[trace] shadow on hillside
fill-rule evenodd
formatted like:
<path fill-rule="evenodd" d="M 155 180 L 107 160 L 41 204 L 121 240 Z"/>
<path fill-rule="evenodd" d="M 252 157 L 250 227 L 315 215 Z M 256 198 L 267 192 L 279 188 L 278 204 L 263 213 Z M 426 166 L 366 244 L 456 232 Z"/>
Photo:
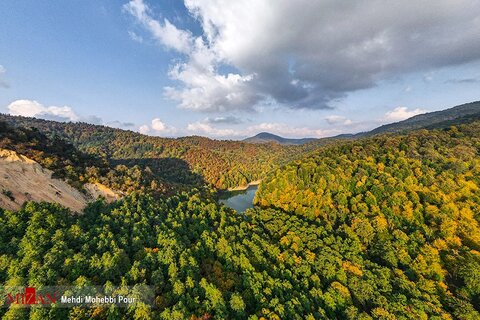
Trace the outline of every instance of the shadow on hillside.
<path fill-rule="evenodd" d="M 153 175 L 169 183 L 192 185 L 197 186 L 201 186 L 205 184 L 205 182 L 202 176 L 193 172 L 187 162 L 178 158 L 135 158 L 133 159 L 111 159 L 110 161 L 112 165 L 124 165 L 128 167 L 138 166 L 143 169 L 146 170 L 150 169 Z"/>

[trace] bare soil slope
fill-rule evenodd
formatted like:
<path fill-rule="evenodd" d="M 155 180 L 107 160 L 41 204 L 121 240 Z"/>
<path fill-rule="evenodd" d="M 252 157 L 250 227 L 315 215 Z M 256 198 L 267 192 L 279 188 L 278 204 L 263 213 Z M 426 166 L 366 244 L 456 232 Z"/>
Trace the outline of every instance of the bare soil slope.
<path fill-rule="evenodd" d="M 100 184 L 88 184 L 84 186 L 89 193 L 84 194 L 71 186 L 63 180 L 52 178 L 52 171 L 44 168 L 36 162 L 11 150 L 0 149 L 0 207 L 10 210 L 18 210 L 25 201 L 37 201 L 56 202 L 76 212 L 81 212 L 88 202 L 94 200 L 100 196 L 109 201 L 117 200 L 121 197 L 115 192 Z"/>

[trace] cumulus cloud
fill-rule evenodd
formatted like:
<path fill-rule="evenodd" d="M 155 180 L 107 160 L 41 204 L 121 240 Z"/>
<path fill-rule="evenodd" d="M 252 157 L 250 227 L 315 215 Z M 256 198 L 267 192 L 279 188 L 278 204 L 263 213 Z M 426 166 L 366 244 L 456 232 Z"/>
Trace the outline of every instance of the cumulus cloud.
<path fill-rule="evenodd" d="M 150 133 L 150 127 L 147 125 L 144 125 L 140 126 L 138 131 L 142 134 L 147 135 Z"/>
<path fill-rule="evenodd" d="M 169 49 L 173 49 L 182 53 L 189 53 L 192 43 L 192 36 L 190 32 L 178 29 L 166 19 L 162 22 L 156 20 L 151 17 L 149 7 L 141 0 L 133 0 L 123 6 L 124 10 L 136 18 L 145 28 L 149 30 L 156 39 L 162 44 Z"/>
<path fill-rule="evenodd" d="M 222 64 L 223 59 L 208 42 L 201 37 L 195 37 L 188 31 L 178 29 L 167 19 L 160 21 L 155 20 L 151 15 L 151 9 L 141 0 L 133 0 L 123 6 L 125 10 L 137 19 L 156 40 L 169 49 L 175 50 L 180 53 L 186 55 L 186 60 L 173 65 L 169 73 L 169 77 L 179 83 L 179 86 L 168 86 L 164 88 L 166 97 L 178 102 L 178 107 L 202 111 L 223 111 L 237 109 L 250 109 L 263 98 L 253 85 L 254 73 L 243 74 L 231 72 L 226 74 L 219 73 L 218 69 Z"/>
<path fill-rule="evenodd" d="M 152 129 L 159 132 L 163 132 L 167 130 L 167 126 L 158 118 L 156 118 L 152 120 L 152 126 L 151 124 Z"/>
<path fill-rule="evenodd" d="M 30 117 L 34 117 L 41 118 L 49 120 L 62 121 L 70 121 L 74 122 L 80 120 L 80 118 L 70 107 L 66 106 L 61 107 L 55 106 L 49 106 L 47 107 L 40 103 L 34 100 L 16 100 L 8 105 L 7 109 L 10 114 L 15 115 Z"/>
<path fill-rule="evenodd" d="M 398 107 L 393 110 L 386 113 L 385 116 L 385 120 L 392 121 L 401 121 L 419 114 L 426 113 L 427 111 L 419 108 L 412 110 L 408 110 L 408 108 L 406 107 Z"/>
<path fill-rule="evenodd" d="M 150 125 L 143 125 L 139 127 L 138 131 L 143 134 L 165 135 L 172 135 L 174 134 L 178 131 L 175 127 L 165 124 L 162 120 L 158 118 L 153 118 Z"/>
<path fill-rule="evenodd" d="M 0 88 L 9 88 L 10 86 L 8 82 L 4 79 L 4 77 L 6 73 L 6 69 L 1 65 L 0 66 Z"/>
<path fill-rule="evenodd" d="M 280 0 L 272 2 L 268 0 L 223 1 L 215 0 L 184 0 L 189 12 L 201 23 L 202 35 L 196 38 L 190 31 L 179 29 L 165 18 L 161 21 L 154 19 L 151 10 L 142 0 L 132 0 L 123 7 L 163 45 L 182 54 L 184 61 L 175 63 L 170 73 L 171 78 L 177 81 L 177 85 L 166 88 L 166 96 L 178 101 L 181 107 L 197 110 L 214 111 L 251 108 L 265 99 L 271 99 L 280 105 L 295 108 L 328 108 L 332 100 L 341 98 L 350 92 L 375 86 L 379 81 L 414 71 L 423 71 L 427 73 L 438 68 L 470 62 L 480 59 L 480 43 L 477 38 L 480 27 L 480 2 L 475 0 L 436 0 L 413 2 L 388 0 L 356 1 L 345 3 L 340 1 Z M 227 66 L 228 73 L 220 72 L 222 66 Z"/>
<path fill-rule="evenodd" d="M 78 115 L 70 106 L 46 106 L 35 100 L 22 99 L 14 101 L 6 107 L 8 113 L 12 115 L 39 118 L 49 120 L 64 122 L 84 122 L 97 125 L 104 125 L 116 128 L 128 129 L 134 126 L 134 123 L 116 121 L 112 121 L 105 123 L 100 117 L 93 115 L 84 116 Z"/>
<path fill-rule="evenodd" d="M 196 123 L 191 123 L 187 125 L 187 129 L 190 133 L 198 135 L 206 135 L 212 137 L 236 137 L 244 135 L 241 132 L 230 129 L 222 129 L 216 128 L 209 124 L 204 122 L 194 122 Z"/>

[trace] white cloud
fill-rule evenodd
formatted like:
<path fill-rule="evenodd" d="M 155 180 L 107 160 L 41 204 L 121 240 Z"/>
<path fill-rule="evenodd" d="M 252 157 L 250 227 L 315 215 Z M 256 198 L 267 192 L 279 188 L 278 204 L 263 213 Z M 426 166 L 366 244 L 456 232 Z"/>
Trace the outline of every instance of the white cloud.
<path fill-rule="evenodd" d="M 10 86 L 8 82 L 4 79 L 4 77 L 6 73 L 6 69 L 1 65 L 0 66 L 0 88 L 9 88 Z"/>
<path fill-rule="evenodd" d="M 340 124 L 345 125 L 350 125 L 353 123 L 352 120 L 349 119 L 343 116 L 335 115 L 330 115 L 325 118 L 328 124 L 332 125 L 336 125 Z"/>
<path fill-rule="evenodd" d="M 111 121 L 105 123 L 100 117 L 93 115 L 83 116 L 77 114 L 70 106 L 46 106 L 35 100 L 22 99 L 14 101 L 6 107 L 8 113 L 12 115 L 39 118 L 49 120 L 65 122 L 84 122 L 97 125 L 104 125 L 115 128 L 130 129 L 135 125 L 129 122 L 121 122 L 117 120 Z"/>
<path fill-rule="evenodd" d="M 143 125 L 139 127 L 139 132 L 142 134 L 146 135 L 150 133 L 150 127 L 147 125 Z"/>
<path fill-rule="evenodd" d="M 124 9 L 131 14 L 151 33 L 153 37 L 166 47 L 187 55 L 187 61 L 174 64 L 169 73 L 170 78 L 182 84 L 178 87 L 172 86 L 165 87 L 165 96 L 179 103 L 179 107 L 201 111 L 223 111 L 227 110 L 251 108 L 262 98 L 252 85 L 252 80 L 256 77 L 254 73 L 243 75 L 231 72 L 226 74 L 220 74 L 217 69 L 223 58 L 218 55 L 213 48 L 200 37 L 195 38 L 190 32 L 177 29 L 168 19 L 164 19 L 163 23 L 151 18 L 149 7 L 141 0 L 133 0 L 124 5 Z"/>
<path fill-rule="evenodd" d="M 155 38 L 162 44 L 166 46 L 167 48 L 176 50 L 183 53 L 188 53 L 192 45 L 193 39 L 190 32 L 178 29 L 173 25 L 172 25 L 168 19 L 164 19 L 163 23 L 153 19 L 150 15 L 150 10 L 146 4 L 141 0 L 133 0 L 123 6 L 124 10 L 126 11 L 136 18 L 146 29 L 150 31 Z"/>
<path fill-rule="evenodd" d="M 21 116 L 42 118 L 44 119 L 60 121 L 70 121 L 74 122 L 80 120 L 80 118 L 70 107 L 66 106 L 61 107 L 55 106 L 49 106 L 47 107 L 40 103 L 34 100 L 16 100 L 7 106 L 8 113 Z"/>
<path fill-rule="evenodd" d="M 155 20 L 151 11 L 142 0 L 132 0 L 123 7 L 163 45 L 182 54 L 184 61 L 175 64 L 170 75 L 179 85 L 166 88 L 166 96 L 178 101 L 181 107 L 205 111 L 215 111 L 251 108 L 265 99 L 271 99 L 280 105 L 296 108 L 327 108 L 332 100 L 344 97 L 352 91 L 369 88 L 386 79 L 417 71 L 428 73 L 439 68 L 480 60 L 480 43 L 478 39 L 480 2 L 476 0 L 437 0 L 410 2 L 389 0 L 351 1 L 347 4 L 341 1 L 281 0 L 274 1 L 268 0 L 223 1 L 217 0 L 184 0 L 185 4 L 191 14 L 201 23 L 202 37 L 195 37 L 190 31 L 179 29 L 168 20 Z M 228 72 L 219 72 L 226 65 Z"/>
<path fill-rule="evenodd" d="M 164 131 L 168 130 L 166 125 L 158 118 L 156 118 L 152 120 L 151 125 L 152 129 L 159 132 L 166 132 Z"/>
<path fill-rule="evenodd" d="M 39 118 L 50 120 L 66 122 L 70 121 L 73 122 L 85 122 L 100 125 L 104 125 L 115 128 L 127 130 L 131 130 L 135 128 L 135 124 L 130 122 L 123 122 L 116 120 L 107 122 L 103 122 L 102 119 L 96 116 L 80 116 L 71 108 L 67 106 L 60 107 L 56 106 L 45 106 L 37 101 L 24 99 L 14 101 L 7 106 L 8 113 L 12 115 Z M 157 118 L 152 120 L 150 125 L 143 125 L 138 128 L 138 132 L 143 134 L 166 135 L 170 136 L 177 133 L 177 129 L 164 123 L 161 119 Z"/>
<path fill-rule="evenodd" d="M 244 135 L 241 132 L 230 129 L 222 129 L 216 128 L 207 123 L 203 122 L 194 122 L 196 123 L 191 123 L 187 125 L 187 130 L 193 134 L 200 135 L 206 135 L 212 137 L 236 137 Z"/>
<path fill-rule="evenodd" d="M 253 79 L 253 75 L 245 76 L 241 76 L 237 74 L 229 74 L 225 76 L 217 74 L 215 72 L 206 70 L 202 71 L 192 64 L 178 64 L 170 74 L 171 78 L 180 81 L 185 85 L 181 88 L 169 87 L 165 87 L 165 96 L 178 102 L 181 108 L 190 109 L 200 111 L 226 111 L 236 109 L 250 109 L 258 102 L 259 97 L 251 87 L 250 81 Z"/>
<path fill-rule="evenodd" d="M 148 134 L 152 133 L 155 135 L 171 135 L 175 134 L 178 130 L 174 127 L 166 124 L 159 118 L 155 118 L 151 121 L 151 125 L 143 125 L 139 127 L 138 131 L 143 134 Z"/>
<path fill-rule="evenodd" d="M 398 107 L 393 110 L 386 113 L 385 116 L 385 120 L 392 121 L 401 121 L 419 114 L 426 113 L 427 111 L 419 108 L 412 110 L 408 110 L 408 108 L 406 107 Z"/>

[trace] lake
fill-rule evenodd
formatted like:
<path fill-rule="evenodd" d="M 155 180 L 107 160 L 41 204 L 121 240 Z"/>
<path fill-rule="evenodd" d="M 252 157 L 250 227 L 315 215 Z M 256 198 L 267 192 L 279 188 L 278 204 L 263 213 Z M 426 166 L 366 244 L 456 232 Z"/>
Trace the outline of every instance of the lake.
<path fill-rule="evenodd" d="M 220 203 L 223 203 L 224 205 L 236 210 L 239 214 L 245 211 L 249 208 L 253 208 L 253 200 L 256 192 L 258 188 L 258 185 L 250 185 L 246 190 L 242 191 L 236 191 L 228 193 L 228 198 L 220 199 Z"/>

